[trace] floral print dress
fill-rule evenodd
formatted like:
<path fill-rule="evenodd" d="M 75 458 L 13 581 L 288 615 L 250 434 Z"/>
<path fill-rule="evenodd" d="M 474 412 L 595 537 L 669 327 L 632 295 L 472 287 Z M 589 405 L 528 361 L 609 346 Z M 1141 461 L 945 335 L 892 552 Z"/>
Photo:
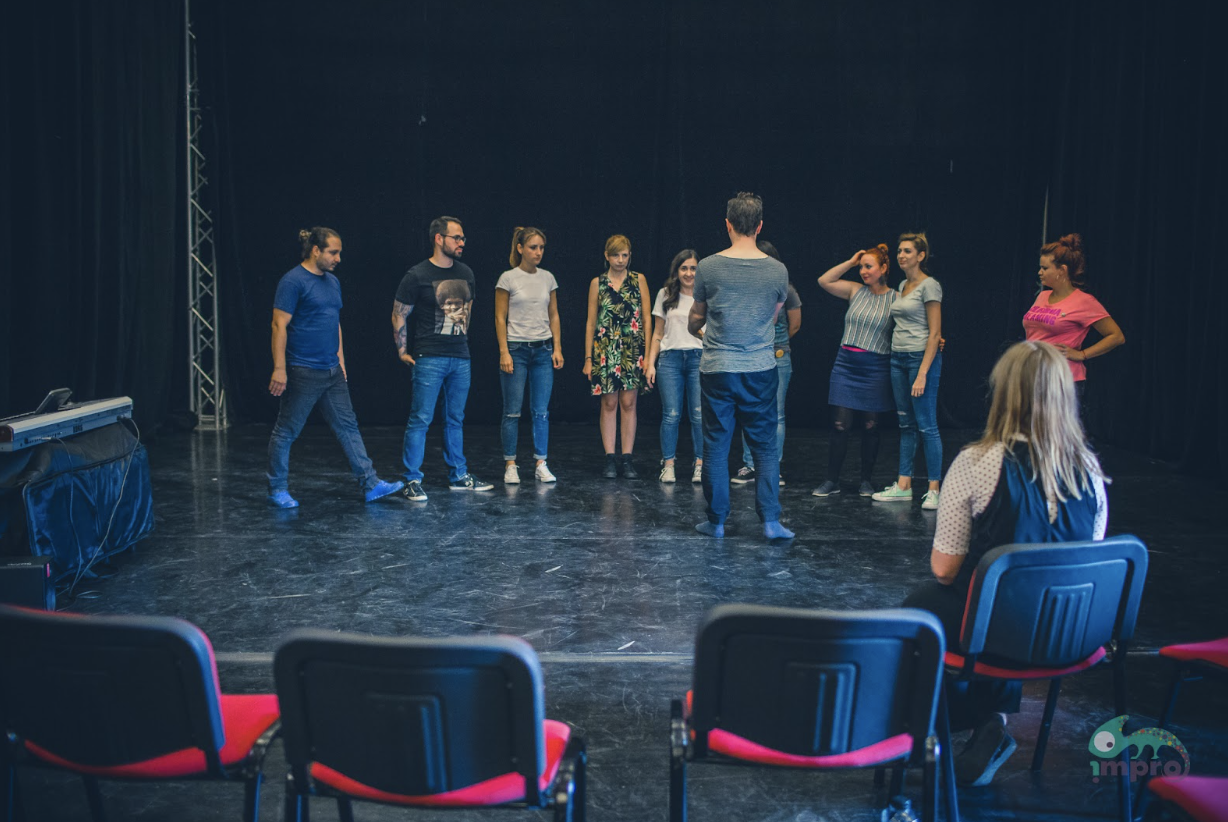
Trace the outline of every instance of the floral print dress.
<path fill-rule="evenodd" d="M 607 272 L 600 275 L 598 286 L 598 303 L 595 334 L 592 351 L 591 383 L 593 395 L 609 394 L 622 390 L 645 389 L 644 360 L 646 345 L 644 330 L 642 296 L 639 286 L 640 274 L 629 270 L 620 288 L 616 290 L 612 286 Z"/>

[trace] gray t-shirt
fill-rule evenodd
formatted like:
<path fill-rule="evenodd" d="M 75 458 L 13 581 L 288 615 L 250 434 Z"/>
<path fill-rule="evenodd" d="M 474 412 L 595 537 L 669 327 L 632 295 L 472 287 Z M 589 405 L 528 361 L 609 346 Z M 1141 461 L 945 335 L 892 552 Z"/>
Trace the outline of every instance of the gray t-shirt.
<path fill-rule="evenodd" d="M 942 288 L 938 281 L 932 277 L 927 277 L 906 296 L 902 293 L 907 280 L 900 283 L 899 287 L 900 295 L 891 306 L 891 314 L 895 324 L 892 339 L 892 352 L 909 352 L 924 351 L 927 344 L 929 332 L 928 320 L 925 303 L 942 301 L 943 293 Z"/>
<path fill-rule="evenodd" d="M 700 373 L 740 373 L 766 371 L 775 368 L 774 340 L 777 309 L 787 300 L 788 274 L 785 266 L 774 258 L 741 259 L 716 254 L 700 260 L 693 291 L 694 301 L 706 303 L 706 325 Z"/>

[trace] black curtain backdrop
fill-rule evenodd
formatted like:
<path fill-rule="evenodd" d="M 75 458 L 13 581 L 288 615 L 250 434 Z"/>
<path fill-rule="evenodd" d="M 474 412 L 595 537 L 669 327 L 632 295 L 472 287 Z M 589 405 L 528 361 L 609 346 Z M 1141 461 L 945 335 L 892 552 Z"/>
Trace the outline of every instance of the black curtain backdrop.
<path fill-rule="evenodd" d="M 195 0 L 219 255 L 225 378 L 232 417 L 271 423 L 269 321 L 275 282 L 298 261 L 297 229 L 323 223 L 343 234 L 343 322 L 352 395 L 362 424 L 403 424 L 409 409 L 409 374 L 394 356 L 388 316 L 403 270 L 427 255 L 426 225 L 442 212 L 462 217 L 478 282 L 469 421 L 495 423 L 500 406 L 492 295 L 515 225 L 536 224 L 549 234 L 545 265 L 559 278 L 566 367 L 556 380 L 551 414 L 558 421 L 592 423 L 597 411 L 581 372 L 587 282 L 601 270 L 604 238 L 622 232 L 633 240 L 633 265 L 659 289 L 674 251 L 690 245 L 709 255 L 724 247 L 723 202 L 740 188 L 760 192 L 767 202 L 764 235 L 779 247 L 804 303 L 788 409 L 790 426 L 826 426 L 828 379 L 846 306 L 818 289 L 816 276 L 857 249 L 924 228 L 933 242 L 933 270 L 944 286 L 945 359 L 941 398 L 943 425 L 979 425 L 984 417 L 985 376 L 1001 350 L 1021 336 L 1020 320 L 1036 290 L 1036 253 L 1048 194 L 1048 238 L 1080 230 L 1088 243 L 1092 289 L 1124 328 L 1128 345 L 1091 365 L 1091 418 L 1099 438 L 1202 471 L 1222 465 L 1228 445 L 1214 419 L 1227 374 L 1219 350 L 1221 314 L 1200 283 L 1226 217 L 1222 150 L 1224 70 L 1212 43 L 1211 3 L 1153 5 L 1140 16 L 1056 4 L 777 2 L 543 2 L 521 7 L 381 1 L 247 4 L 230 0 Z M 179 5 L 78 3 L 31 10 L 34 34 L 9 48 L 1 100 L 24 116 L 5 120 L 0 168 L 12 178 L 0 206 L 9 256 L 0 316 L 11 353 L 0 372 L 0 412 L 30 407 L 52 383 L 74 385 L 79 396 L 130 393 L 147 419 L 159 422 L 187 396 L 183 287 Z M 659 404 L 651 394 L 640 403 L 643 420 L 656 420 Z"/>
<path fill-rule="evenodd" d="M 182 10 L 177 4 L 114 0 L 110 2 L 20 4 L 6 26 L 4 61 L 3 167 L 6 173 L 2 200 L 5 259 L 0 268 L 5 371 L 0 371 L 0 416 L 32 410 L 51 387 L 71 386 L 77 401 L 131 395 L 137 421 L 151 428 L 167 417 L 176 385 L 186 394 L 186 355 L 171 364 L 186 311 L 176 296 L 183 291 L 179 207 L 182 58 Z"/>

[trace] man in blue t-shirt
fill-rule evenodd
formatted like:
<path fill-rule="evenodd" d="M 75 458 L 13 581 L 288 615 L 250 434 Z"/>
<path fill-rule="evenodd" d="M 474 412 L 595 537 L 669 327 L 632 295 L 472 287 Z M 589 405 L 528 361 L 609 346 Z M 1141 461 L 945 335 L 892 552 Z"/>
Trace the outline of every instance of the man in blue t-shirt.
<path fill-rule="evenodd" d="M 468 472 L 463 450 L 463 417 L 471 380 L 468 337 L 475 286 L 473 271 L 461 261 L 466 241 L 460 219 L 441 215 L 429 225 L 433 256 L 408 269 L 397 289 L 392 314 L 394 341 L 400 360 L 413 369 L 411 409 L 403 442 L 403 460 L 405 467 L 405 497 L 413 501 L 427 500 L 422 484 L 426 434 L 442 392 L 444 417 L 443 456 L 449 470 L 449 489 L 464 491 L 492 490 L 493 484 L 481 481 Z M 412 342 L 410 334 L 411 314 L 413 322 Z"/>
<path fill-rule="evenodd" d="M 730 511 L 728 458 L 736 421 L 741 423 L 756 464 L 756 509 L 768 539 L 794 537 L 780 522 L 779 481 L 779 453 L 776 442 L 778 376 L 774 348 L 776 319 L 787 297 L 788 273 L 785 266 L 756 247 L 756 239 L 762 227 L 763 200 L 753 194 L 741 192 L 727 203 L 726 224 L 731 248 L 699 262 L 693 292 L 694 300 L 688 320 L 689 332 L 704 340 L 700 371 L 704 450 L 702 485 L 708 503 L 707 520 L 695 527 L 702 533 L 719 538 L 724 536 L 724 525 Z"/>
<path fill-rule="evenodd" d="M 280 508 L 296 508 L 299 504 L 288 492 L 289 455 L 293 443 L 301 431 L 312 408 L 317 405 L 342 446 L 368 503 L 395 493 L 403 487 L 401 482 L 385 482 L 378 478 L 362 441 L 349 396 L 339 316 L 342 302 L 339 280 L 332 273 L 340 263 L 342 244 L 339 235 L 331 229 L 319 226 L 299 232 L 303 261 L 280 279 L 275 295 L 272 325 L 272 346 L 274 369 L 268 391 L 281 399 L 279 413 L 270 438 L 268 478 L 271 504 Z"/>

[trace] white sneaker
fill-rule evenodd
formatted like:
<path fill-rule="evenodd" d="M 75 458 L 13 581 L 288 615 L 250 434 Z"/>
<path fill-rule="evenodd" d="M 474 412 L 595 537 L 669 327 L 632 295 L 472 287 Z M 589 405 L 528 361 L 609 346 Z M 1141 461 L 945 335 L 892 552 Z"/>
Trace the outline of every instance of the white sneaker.
<path fill-rule="evenodd" d="M 672 462 L 664 462 L 659 475 L 659 480 L 663 483 L 672 484 L 676 482 L 675 464 Z"/>
<path fill-rule="evenodd" d="M 693 484 L 702 484 L 702 463 L 696 463 L 693 470 L 692 479 Z"/>
<path fill-rule="evenodd" d="M 930 490 L 925 493 L 921 506 L 924 510 L 936 510 L 939 508 L 940 498 L 940 491 Z"/>
<path fill-rule="evenodd" d="M 513 463 L 505 466 L 505 471 L 503 480 L 505 484 L 520 484 L 520 479 L 517 465 Z"/>
<path fill-rule="evenodd" d="M 535 476 L 538 481 L 546 483 L 553 483 L 557 481 L 556 477 L 549 469 L 546 462 L 542 462 L 535 467 Z"/>

